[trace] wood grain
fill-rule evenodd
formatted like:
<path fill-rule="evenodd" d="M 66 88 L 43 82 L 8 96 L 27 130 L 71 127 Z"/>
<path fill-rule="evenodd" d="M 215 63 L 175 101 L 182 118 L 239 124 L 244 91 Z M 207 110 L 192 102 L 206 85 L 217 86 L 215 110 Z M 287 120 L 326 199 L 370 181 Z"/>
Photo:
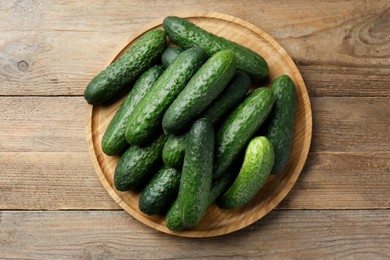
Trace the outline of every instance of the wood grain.
<path fill-rule="evenodd" d="M 0 210 L 67 210 L 90 210 L 116 210 L 120 209 L 104 189 L 95 174 L 87 152 L 0 152 L 0 161 L 2 177 L 0 184 Z M 300 177 L 289 194 L 277 208 L 283 209 L 369 209 L 390 208 L 390 152 L 355 153 L 347 152 L 313 152 L 309 154 L 308 160 Z"/>
<path fill-rule="evenodd" d="M 237 1 L 198 0 L 190 1 L 128 1 L 98 0 L 92 1 L 0 0 L 0 99 L 0 211 L 0 259 L 34 258 L 38 259 L 79 258 L 83 259 L 142 258 L 230 258 L 309 259 L 318 258 L 389 259 L 389 180 L 390 144 L 389 140 L 390 54 L 390 4 L 388 0 L 370 1 L 359 0 L 337 1 L 276 0 L 271 2 L 248 0 L 237 5 Z M 227 236 L 194 241 L 165 235 L 149 229 L 119 209 L 102 187 L 95 175 L 88 157 L 84 137 L 85 103 L 81 96 L 87 83 L 98 72 L 112 53 L 120 49 L 124 41 L 151 20 L 178 12 L 189 12 L 194 10 L 215 11 L 239 17 L 263 29 L 284 47 L 297 65 L 306 83 L 311 99 L 313 111 L 313 142 L 307 163 L 296 185 L 279 207 L 288 210 L 274 210 L 260 221 L 243 230 Z M 35 210 L 80 209 L 84 211 L 28 211 Z M 327 208 L 348 210 L 318 210 Z M 3 209 L 19 210 L 14 212 Z"/>
<path fill-rule="evenodd" d="M 164 216 L 149 216 L 140 211 L 138 205 L 140 193 L 133 190 L 121 192 L 114 188 L 114 173 L 119 157 L 108 156 L 102 152 L 102 139 L 107 127 L 123 100 L 119 100 L 111 104 L 103 106 L 91 106 L 87 114 L 89 118 L 86 125 L 86 135 L 91 160 L 100 181 L 111 197 L 128 213 L 143 223 L 160 231 L 180 236 L 193 237 L 207 237 L 223 235 L 243 228 L 260 219 L 279 204 L 282 199 L 286 196 L 296 181 L 304 165 L 309 151 L 312 134 L 312 115 L 310 102 L 305 84 L 296 66 L 286 52 L 273 38 L 257 27 L 241 19 L 225 14 L 201 11 L 181 14 L 181 16 L 212 33 L 238 43 L 261 55 L 267 61 L 269 69 L 269 78 L 271 82 L 282 74 L 287 74 L 294 81 L 296 96 L 296 108 L 290 159 L 283 172 L 277 176 L 272 176 L 251 201 L 239 209 L 223 210 L 217 207 L 210 207 L 198 225 L 188 230 L 178 232 L 170 230 L 166 227 Z M 163 17 L 145 26 L 134 38 L 129 38 L 120 52 L 114 54 L 104 67 L 108 66 L 117 59 L 144 34 L 148 31 L 162 27 Z"/>
<path fill-rule="evenodd" d="M 212 259 L 218 258 L 287 259 L 314 259 L 318 258 L 337 259 L 390 259 L 390 210 L 322 211 L 289 211 L 274 211 L 258 222 L 245 229 L 223 237 L 203 239 L 185 239 L 164 234 L 153 230 L 132 219 L 124 212 L 91 211 L 73 212 L 3 212 L 1 216 L 0 229 L 0 257 L 10 259 L 32 258 L 37 259 L 69 258 L 74 259 L 177 259 L 197 258 Z"/>
<path fill-rule="evenodd" d="M 85 125 L 87 105 L 82 97 L 0 97 L 0 145 L 0 152 L 87 152 L 87 146 L 85 140 Z M 390 110 L 390 98 L 362 97 L 312 97 L 311 102 L 313 113 L 313 136 L 311 151 L 316 152 L 320 151 L 327 152 L 364 152 L 389 151 L 390 142 L 388 132 L 390 132 L 389 126 Z"/>
<path fill-rule="evenodd" d="M 107 193 L 104 189 L 93 171 L 87 152 L 5 152 L 7 153 L 0 152 L 0 165 L 2 165 L 2 180 L 0 183 L 0 209 L 51 210 L 74 209 L 120 209 Z"/>
<path fill-rule="evenodd" d="M 390 3 L 384 0 L 367 3 L 363 1 L 318 1 L 314 4 L 303 0 L 290 2 L 281 0 L 272 2 L 272 7 L 268 2 L 247 1 L 238 9 L 235 1 L 195 1 L 173 2 L 169 5 L 153 1 L 106 1 L 100 0 L 80 3 L 68 0 L 49 2 L 41 0 L 31 0 L 2 2 L 1 8 L 0 24 L 8 24 L 0 29 L 2 39 L 0 43 L 0 95 L 82 95 L 86 85 L 100 70 L 109 56 L 121 48 L 121 43 L 151 20 L 178 12 L 187 12 L 201 9 L 206 11 L 213 10 L 239 17 L 263 29 L 281 43 L 297 64 L 307 84 L 310 96 L 389 96 L 390 51 L 390 34 L 388 25 L 390 17 Z"/>

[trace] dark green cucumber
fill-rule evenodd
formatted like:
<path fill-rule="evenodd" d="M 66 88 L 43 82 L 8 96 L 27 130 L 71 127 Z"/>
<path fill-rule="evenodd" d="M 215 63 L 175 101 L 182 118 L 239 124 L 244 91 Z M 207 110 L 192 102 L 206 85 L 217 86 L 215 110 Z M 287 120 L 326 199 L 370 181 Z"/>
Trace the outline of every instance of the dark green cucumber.
<path fill-rule="evenodd" d="M 206 119 L 198 119 L 192 126 L 188 135 L 180 185 L 178 197 L 178 201 L 181 219 L 182 223 L 187 227 L 192 227 L 198 224 L 198 223 L 204 215 L 206 211 L 210 194 L 212 176 L 214 147 L 214 134 L 212 125 Z"/>
<path fill-rule="evenodd" d="M 131 144 L 142 145 L 148 142 L 155 134 L 161 130 L 161 122 L 165 112 L 186 85 L 190 79 L 201 66 L 203 64 L 207 57 L 204 51 L 198 48 L 192 48 L 182 52 L 168 68 L 163 73 L 156 82 L 152 88 L 137 105 L 128 120 L 125 133 L 127 141 Z"/>
<path fill-rule="evenodd" d="M 247 73 L 253 80 L 259 80 L 268 76 L 268 66 L 265 60 L 260 55 L 255 52 L 236 43 L 215 35 L 204 30 L 190 22 L 182 18 L 171 16 L 165 18 L 163 25 L 165 31 L 172 42 L 185 49 L 192 47 L 199 47 L 205 50 L 208 55 L 210 56 L 221 50 L 229 49 L 235 54 L 237 61 L 237 68 Z"/>
<path fill-rule="evenodd" d="M 234 53 L 229 50 L 223 50 L 213 55 L 195 74 L 191 79 L 186 86 L 170 106 L 164 115 L 162 123 L 163 128 L 166 133 L 175 134 L 182 132 L 187 127 L 209 106 L 225 88 L 235 73 L 236 65 Z"/>
<path fill-rule="evenodd" d="M 169 207 L 177 197 L 180 183 L 181 172 L 175 169 L 163 166 L 160 170 L 151 180 L 146 186 L 143 190 L 140 195 L 139 204 L 139 208 L 142 212 L 150 215 L 157 214 L 161 213 Z"/>
<path fill-rule="evenodd" d="M 89 104 L 99 104 L 103 103 L 111 98 L 120 91 L 126 87 L 140 75 L 144 71 L 154 64 L 160 57 L 166 46 L 166 39 L 165 32 L 161 30 L 153 30 L 143 35 L 140 39 L 117 60 L 110 65 L 93 79 L 86 88 L 84 93 L 84 97 Z"/>
<path fill-rule="evenodd" d="M 162 153 L 162 157 L 165 164 L 166 165 L 173 168 L 179 169 L 182 167 L 185 151 L 187 134 L 184 134 L 180 135 L 171 135 L 169 136 L 167 141 L 164 146 Z"/>
<path fill-rule="evenodd" d="M 207 119 L 214 125 L 231 111 L 235 107 L 240 103 L 245 96 L 249 90 L 251 83 L 250 78 L 243 72 L 236 72 L 234 76 L 225 89 L 218 97 L 217 99 L 213 101 L 207 109 L 203 112 L 201 117 Z"/>
<path fill-rule="evenodd" d="M 251 140 L 247 148 L 241 169 L 236 179 L 230 187 L 217 202 L 219 207 L 224 208 L 235 208 L 240 207 L 248 203 L 252 199 L 265 183 L 270 175 L 274 162 L 274 152 L 272 144 L 266 137 L 262 136 L 263 137 L 257 137 Z"/>
<path fill-rule="evenodd" d="M 234 167 L 228 170 L 224 175 L 220 176 L 220 178 L 212 180 L 212 183 L 207 207 L 210 207 L 217 199 L 223 192 L 225 192 L 239 172 L 241 165 L 240 163 L 238 167 Z M 176 199 L 169 209 L 166 215 L 166 223 L 167 227 L 171 230 L 182 230 L 187 227 L 181 222 L 179 207 L 178 200 Z"/>
<path fill-rule="evenodd" d="M 219 123 L 234 107 L 238 105 L 240 101 L 244 98 L 249 89 L 250 85 L 250 80 L 248 76 L 243 72 L 236 72 L 236 73 L 223 92 L 219 95 L 217 99 L 212 102 L 208 108 L 204 111 L 200 117 L 208 119 L 213 126 Z M 186 134 L 180 135 L 170 135 L 164 147 L 163 152 L 163 157 L 164 163 L 168 166 L 176 168 L 180 168 L 183 162 L 185 146 L 185 138 L 183 138 Z"/>
<path fill-rule="evenodd" d="M 168 47 L 163 53 L 161 57 L 162 63 L 165 68 L 167 68 L 177 57 L 182 51 L 183 53 L 183 49 L 178 47 Z"/>
<path fill-rule="evenodd" d="M 284 168 L 288 162 L 290 155 L 291 148 L 295 114 L 296 106 L 296 96 L 294 83 L 288 75 L 282 75 L 273 81 L 271 88 L 275 97 L 275 104 L 265 124 L 265 135 L 270 140 L 274 147 L 275 155 L 275 163 L 271 174 L 277 174 L 283 171 Z"/>
<path fill-rule="evenodd" d="M 130 146 L 126 151 L 121 157 L 116 167 L 114 175 L 114 184 L 117 190 L 124 191 L 135 188 L 139 188 L 148 180 L 158 164 L 161 160 L 161 153 L 164 145 L 168 137 L 162 134 L 159 138 L 149 145 L 144 147 L 134 146 Z"/>
<path fill-rule="evenodd" d="M 146 71 L 138 78 L 129 94 L 123 102 L 111 121 L 103 137 L 102 142 L 102 149 L 105 154 L 110 155 L 117 155 L 122 153 L 129 145 L 125 137 L 125 130 L 127 121 L 130 115 L 133 111 L 135 107 L 138 103 L 146 94 L 150 90 L 152 86 L 164 70 L 161 65 L 155 65 Z"/>
<path fill-rule="evenodd" d="M 272 91 L 267 88 L 258 88 L 248 95 L 244 101 L 225 119 L 216 136 L 216 147 L 214 165 L 214 178 L 218 177 L 226 171 L 237 156 L 245 147 L 253 136 L 258 130 L 269 114 L 272 108 L 275 99 Z"/>

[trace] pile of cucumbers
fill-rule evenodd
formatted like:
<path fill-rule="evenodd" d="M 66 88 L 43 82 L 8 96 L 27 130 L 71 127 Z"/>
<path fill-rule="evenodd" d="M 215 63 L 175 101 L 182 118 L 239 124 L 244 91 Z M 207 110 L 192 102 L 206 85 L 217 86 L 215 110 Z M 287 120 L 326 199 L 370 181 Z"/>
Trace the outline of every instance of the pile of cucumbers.
<path fill-rule="evenodd" d="M 146 214 L 165 214 L 167 227 L 172 230 L 189 229 L 199 224 L 209 206 L 216 202 L 219 207 L 227 209 L 241 207 L 248 203 L 266 182 L 270 174 L 281 173 L 289 160 L 296 103 L 295 86 L 289 75 L 281 75 L 272 82 L 271 87 L 249 88 L 268 77 L 269 69 L 265 60 L 258 54 L 240 45 L 210 33 L 182 18 L 170 16 L 163 21 L 163 30 L 151 30 L 138 39 L 122 56 L 93 79 L 86 88 L 84 96 L 89 104 L 99 105 L 116 98 L 124 91 L 131 89 L 110 123 L 102 138 L 102 150 L 106 155 L 121 155 L 115 170 L 114 179 L 115 188 L 119 191 L 135 190 L 140 192 L 139 209 Z M 175 47 L 168 47 L 167 35 Z"/>

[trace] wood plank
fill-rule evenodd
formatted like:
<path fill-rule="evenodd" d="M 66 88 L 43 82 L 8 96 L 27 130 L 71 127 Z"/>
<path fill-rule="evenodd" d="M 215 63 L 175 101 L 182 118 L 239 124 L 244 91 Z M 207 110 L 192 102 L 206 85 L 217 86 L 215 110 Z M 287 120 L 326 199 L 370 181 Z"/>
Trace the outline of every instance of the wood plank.
<path fill-rule="evenodd" d="M 389 122 L 390 114 L 390 98 L 367 98 L 321 97 L 316 98 L 311 98 L 313 121 L 313 131 L 311 151 L 333 151 L 337 152 L 341 151 L 350 152 L 388 151 L 390 146 L 390 126 Z"/>
<path fill-rule="evenodd" d="M 390 208 L 390 152 L 345 153 L 341 152 L 335 153 L 326 153 L 318 152 L 316 153 L 310 153 L 302 173 L 287 197 L 280 203 L 279 208 L 288 209 L 347 209 Z"/>
<path fill-rule="evenodd" d="M 11 209 L 50 210 L 73 209 L 121 209 L 111 198 L 101 184 L 93 169 L 87 153 L 39 152 L 28 152 L 24 153 L 16 152 L 0 153 L 0 160 L 2 181 L 0 183 L 0 209 Z"/>
<path fill-rule="evenodd" d="M 34 0 L 26 1 L 7 1 L 1 7 L 0 24 L 7 24 L 7 27 L 0 28 L 1 37 L 0 48 L 0 95 L 81 95 L 90 79 L 100 71 L 101 67 L 112 54 L 121 48 L 126 38 L 152 20 L 172 14 L 173 7 L 176 12 L 188 12 L 199 8 L 199 2 L 181 2 L 173 1 L 169 3 L 126 1 L 94 1 L 93 9 L 88 2 L 76 4 L 68 0 L 46 3 Z M 271 5 L 252 0 L 237 8 L 236 1 L 216 1 L 201 2 L 203 10 L 215 10 L 214 6 L 219 6 L 218 11 L 242 18 L 262 28 L 282 44 L 298 65 L 307 83 L 311 96 L 389 96 L 389 91 L 390 49 L 389 35 L 390 3 L 384 0 L 367 3 L 356 1 L 341 2 L 335 1 L 318 2 L 296 1 L 292 2 L 278 1 Z"/>
<path fill-rule="evenodd" d="M 74 152 L 87 151 L 85 128 L 87 105 L 84 99 L 80 97 L 58 97 L 54 98 L 46 97 L 38 97 L 34 98 L 28 97 L 23 98 L 15 97 L 1 97 L 0 100 L 0 152 Z"/>
<path fill-rule="evenodd" d="M 51 212 L 24 212 L 6 211 L 1 213 L 0 232 L 0 257 L 8 259 L 34 258 L 39 259 L 67 258 L 96 259 L 164 259 L 205 258 L 210 259 L 231 257 L 240 258 L 285 259 L 312 259 L 317 258 L 338 259 L 342 258 L 355 259 L 385 259 L 390 258 L 390 210 L 322 211 L 302 211 L 288 210 L 286 211 L 273 211 L 258 222 L 243 230 L 220 237 L 193 240 L 176 237 L 160 233 L 145 226 L 133 219 L 124 212 L 113 211 Z"/>
<path fill-rule="evenodd" d="M 0 97 L 0 126 L 0 152 L 87 152 L 85 137 L 85 128 L 87 105 L 82 97 Z M 315 152 L 322 151 L 335 152 L 346 151 L 350 152 L 389 151 L 390 137 L 390 127 L 388 120 L 390 116 L 390 98 L 325 97 L 311 97 L 313 117 L 313 134 L 311 151 Z"/>
<path fill-rule="evenodd" d="M 103 188 L 93 169 L 87 153 L 79 152 L 66 153 L 54 152 L 49 153 L 29 152 L 1 152 L 0 159 L 2 181 L 0 183 L 0 209 L 25 210 L 32 210 L 43 209 L 47 210 L 66 209 L 120 209 L 117 205 Z M 278 207 L 282 209 L 367 209 L 390 208 L 390 152 L 360 153 L 320 153 L 310 153 L 304 169 L 292 190 Z"/>

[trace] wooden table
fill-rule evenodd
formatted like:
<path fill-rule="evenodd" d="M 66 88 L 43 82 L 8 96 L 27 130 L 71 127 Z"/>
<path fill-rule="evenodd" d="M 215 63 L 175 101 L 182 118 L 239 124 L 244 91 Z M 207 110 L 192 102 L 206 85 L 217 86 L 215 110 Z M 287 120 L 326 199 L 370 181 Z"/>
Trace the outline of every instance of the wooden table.
<path fill-rule="evenodd" d="M 21 1 L 0 1 L 0 258 L 34 258 L 39 259 L 78 258 L 84 259 L 220 257 L 313 259 L 317 257 L 374 259 L 390 257 L 390 1 L 240 1 L 127 1 L 61 1 L 25 0 Z M 95 174 L 90 161 L 85 140 L 85 128 L 87 105 L 82 96 L 85 87 L 114 51 L 118 50 L 127 37 L 153 19 L 179 12 L 186 12 L 196 10 L 216 11 L 236 16 L 262 28 L 278 41 L 292 57 L 298 66 L 308 87 L 313 111 L 313 139 L 306 166 L 294 188 L 278 207 L 261 220 L 243 230 L 221 237 L 202 239 L 188 239 L 166 235 L 141 224 L 117 206 L 104 189 Z"/>

